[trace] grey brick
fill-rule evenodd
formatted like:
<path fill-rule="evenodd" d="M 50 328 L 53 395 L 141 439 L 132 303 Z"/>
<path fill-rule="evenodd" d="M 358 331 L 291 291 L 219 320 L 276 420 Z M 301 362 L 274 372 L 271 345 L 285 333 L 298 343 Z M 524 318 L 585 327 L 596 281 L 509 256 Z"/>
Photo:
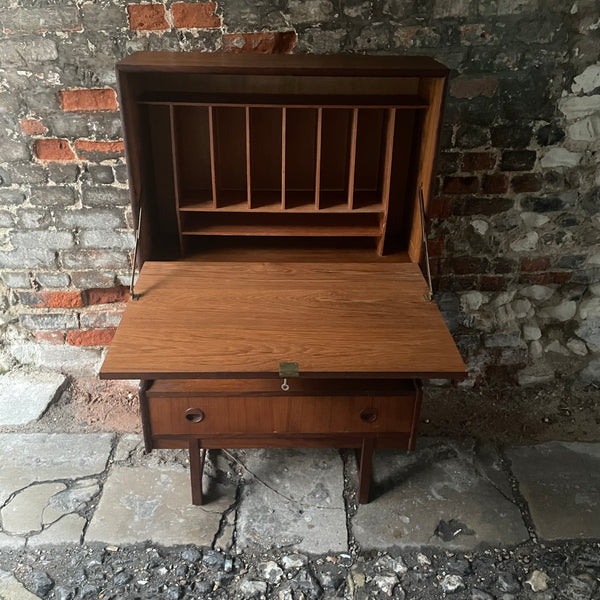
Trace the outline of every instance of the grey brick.
<path fill-rule="evenodd" d="M 58 184 L 70 183 L 74 183 L 77 181 L 80 171 L 78 165 L 68 164 L 63 165 L 59 164 L 55 164 L 53 165 L 49 165 L 48 169 L 48 173 L 51 181 Z"/>
<path fill-rule="evenodd" d="M 121 120 L 119 114 L 115 112 L 116 113 L 98 113 L 90 116 L 88 120 L 90 131 L 100 137 L 112 139 L 118 139 L 123 137 L 123 132 Z"/>
<path fill-rule="evenodd" d="M 18 288 L 20 289 L 31 288 L 30 276 L 29 272 L 4 272 L 0 274 L 0 277 L 5 284 L 6 285 L 11 288 Z"/>
<path fill-rule="evenodd" d="M 80 28 L 79 16 L 76 7 L 72 6 L 52 6 L 48 7 L 24 8 L 15 8 L 0 11 L 0 25 L 3 30 L 9 30 L 13 33 L 22 33 L 67 30 L 65 31 L 74 30 Z"/>
<path fill-rule="evenodd" d="M 113 229 L 125 226 L 122 210 L 117 209 L 112 210 L 92 209 L 84 209 L 76 211 L 65 211 L 57 212 L 55 216 L 57 225 L 67 228 L 89 229 L 98 230 Z"/>
<path fill-rule="evenodd" d="M 81 328 L 88 329 L 116 328 L 119 324 L 122 316 L 122 311 L 117 311 L 113 310 L 107 311 L 102 311 L 92 310 L 94 311 L 85 312 L 80 314 L 80 320 Z"/>
<path fill-rule="evenodd" d="M 87 207 L 118 206 L 125 206 L 129 204 L 129 194 L 128 190 L 112 187 L 90 187 L 88 186 L 83 188 L 82 192 L 83 196 L 83 205 Z"/>
<path fill-rule="evenodd" d="M 64 268 L 69 269 L 83 269 L 87 270 L 104 269 L 130 269 L 130 264 L 129 253 L 110 250 L 93 250 L 77 248 L 61 252 L 59 257 Z"/>
<path fill-rule="evenodd" d="M 68 232 L 58 231 L 38 230 L 40 231 L 21 232 L 17 231 L 10 234 L 11 241 L 16 248 L 35 249 L 45 248 L 51 250 L 65 249 L 74 246 L 74 241 L 73 234 Z"/>
<path fill-rule="evenodd" d="M 20 109 L 20 105 L 19 98 L 18 94 L 11 90 L 10 92 L 0 93 L 0 113 L 13 114 L 17 114 Z"/>
<path fill-rule="evenodd" d="M 0 211 L 0 228 L 9 228 L 13 226 L 15 221 L 13 215 L 7 211 Z"/>
<path fill-rule="evenodd" d="M 121 164 L 114 167 L 115 176 L 118 182 L 121 183 L 127 183 L 128 181 L 127 167 L 125 164 Z"/>
<path fill-rule="evenodd" d="M 52 268 L 56 267 L 56 253 L 46 249 L 41 249 L 37 248 L 16 248 L 15 250 L 7 252 L 0 252 L 0 268 L 16 269 L 29 268 Z"/>
<path fill-rule="evenodd" d="M 76 138 L 77 137 L 87 137 L 90 133 L 87 117 L 83 115 L 75 113 L 66 112 L 56 114 L 47 119 L 48 128 L 51 133 L 58 137 Z"/>
<path fill-rule="evenodd" d="M 52 40 L 47 38 L 30 36 L 14 40 L 10 39 L 0 41 L 0 62 L 5 65 L 11 65 L 18 67 L 26 68 L 30 66 L 30 63 L 38 63 L 42 62 L 53 61 L 58 58 L 58 53 L 56 43 Z"/>
<path fill-rule="evenodd" d="M 52 186 L 48 187 L 41 187 L 32 189 L 31 203 L 44 206 L 61 206 L 72 205 L 75 201 L 74 191 L 71 187 Z"/>
<path fill-rule="evenodd" d="M 52 216 L 49 210 L 41 208 L 37 209 L 34 208 L 30 209 L 22 209 L 17 212 L 19 226 L 26 229 L 39 229 L 46 228 L 52 224 Z"/>
<path fill-rule="evenodd" d="M 27 146 L 23 141 L 0 138 L 0 162 L 12 162 L 31 159 L 31 155 Z"/>
<path fill-rule="evenodd" d="M 0 205 L 18 205 L 24 203 L 25 199 L 25 195 L 21 190 L 16 190 L 0 189 Z"/>
<path fill-rule="evenodd" d="M 35 90 L 24 94 L 24 100 L 30 112 L 45 116 L 50 112 L 54 110 L 60 110 L 60 105 L 57 92 L 54 90 L 37 89 Z"/>
<path fill-rule="evenodd" d="M 317 24 L 330 19 L 334 13 L 334 6 L 330 0 L 289 0 L 287 9 L 293 23 L 296 24 Z"/>
<path fill-rule="evenodd" d="M 485 347 L 491 348 L 508 347 L 517 347 L 520 345 L 521 341 L 520 333 L 511 334 L 507 333 L 496 333 L 494 334 L 489 334 L 484 337 L 484 343 Z"/>
<path fill-rule="evenodd" d="M 102 5 L 91 2 L 86 2 L 82 7 L 82 18 L 83 24 L 86 30 L 107 31 L 113 34 L 116 29 L 128 27 L 126 12 L 121 6 L 109 5 Z"/>
<path fill-rule="evenodd" d="M 70 278 L 68 274 L 63 272 L 58 272 L 54 273 L 40 273 L 36 274 L 36 280 L 39 285 L 46 288 L 52 288 L 67 287 L 70 283 Z"/>
<path fill-rule="evenodd" d="M 133 249 L 134 245 L 134 238 L 132 232 L 124 232 L 91 230 L 81 232 L 81 243 L 83 247 L 129 250 Z"/>
<path fill-rule="evenodd" d="M 30 314 L 20 314 L 19 319 L 20 323 L 26 328 L 32 330 L 70 330 L 78 328 L 78 319 L 76 314 L 50 313 L 32 313 Z"/>
<path fill-rule="evenodd" d="M 102 272 L 96 270 L 92 271 L 75 271 L 71 273 L 71 278 L 74 286 L 81 289 L 104 287 L 112 287 L 115 283 L 114 273 L 110 272 Z"/>
<path fill-rule="evenodd" d="M 12 182 L 11 174 L 8 170 L 4 168 L 0 168 L 0 186 L 10 186 Z"/>
<path fill-rule="evenodd" d="M 113 170 L 110 166 L 104 165 L 91 165 L 88 167 L 88 171 L 93 183 L 98 184 L 110 184 L 114 182 L 114 174 Z"/>
<path fill-rule="evenodd" d="M 47 182 L 47 172 L 42 166 L 29 162 L 23 163 L 13 163 L 9 165 L 5 171 L 10 183 L 17 184 L 43 184 Z"/>

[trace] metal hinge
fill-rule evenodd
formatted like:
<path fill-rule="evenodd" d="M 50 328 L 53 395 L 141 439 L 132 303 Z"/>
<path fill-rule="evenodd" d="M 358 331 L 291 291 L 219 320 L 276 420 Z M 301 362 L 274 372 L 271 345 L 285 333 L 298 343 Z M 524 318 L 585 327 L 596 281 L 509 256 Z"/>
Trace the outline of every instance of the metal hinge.
<path fill-rule="evenodd" d="M 135 235 L 135 243 L 133 259 L 132 264 L 132 269 L 130 285 L 130 293 L 131 299 L 135 301 L 140 298 L 140 294 L 134 293 L 134 286 L 136 270 L 136 265 L 138 250 L 142 218 L 142 213 L 143 205 L 140 205 L 138 215 L 138 224 L 137 229 Z"/>
<path fill-rule="evenodd" d="M 432 301 L 433 297 L 433 292 L 432 283 L 429 260 L 429 256 L 426 231 L 425 214 L 424 194 L 422 182 L 418 189 L 421 220 L 422 238 L 425 254 L 425 260 L 427 280 L 429 291 L 425 295 L 425 299 L 428 301 Z"/>

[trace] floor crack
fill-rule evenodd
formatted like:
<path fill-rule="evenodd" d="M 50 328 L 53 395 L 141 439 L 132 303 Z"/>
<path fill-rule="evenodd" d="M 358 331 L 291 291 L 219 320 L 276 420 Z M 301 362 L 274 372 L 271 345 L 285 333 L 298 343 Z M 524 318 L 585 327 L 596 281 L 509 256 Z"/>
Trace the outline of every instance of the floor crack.
<path fill-rule="evenodd" d="M 345 510 L 342 508 L 333 507 L 327 506 L 323 506 L 315 504 L 306 504 L 287 496 L 266 482 L 248 468 L 242 461 L 226 450 L 221 451 L 239 465 L 244 470 L 261 484 L 285 500 L 293 504 L 303 508 L 313 508 L 325 510 Z"/>

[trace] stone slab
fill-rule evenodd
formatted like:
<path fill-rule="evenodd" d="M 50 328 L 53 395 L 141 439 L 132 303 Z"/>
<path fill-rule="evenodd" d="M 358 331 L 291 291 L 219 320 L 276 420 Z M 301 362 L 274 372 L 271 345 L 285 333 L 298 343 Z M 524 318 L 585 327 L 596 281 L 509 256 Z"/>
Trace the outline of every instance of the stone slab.
<path fill-rule="evenodd" d="M 342 552 L 347 550 L 347 532 L 343 493 L 343 465 L 338 451 L 327 449 L 270 449 L 250 451 L 240 455 L 247 471 L 238 511 L 236 545 L 238 549 L 265 549 L 277 547 L 284 547 L 310 553 Z"/>
<path fill-rule="evenodd" d="M 48 406 L 62 390 L 66 382 L 66 378 L 63 374 L 47 372 L 29 371 L 16 371 L 0 375 L 0 426 L 23 425 L 37 420 L 45 411 Z"/>
<path fill-rule="evenodd" d="M 518 544 L 529 538 L 519 509 L 510 496 L 510 487 L 507 474 L 503 472 L 498 455 L 488 447 L 480 454 L 471 441 L 458 442 L 421 438 L 415 452 L 395 450 L 377 450 L 374 455 L 371 503 L 360 506 L 352 520 L 352 533 L 363 550 L 379 549 L 433 547 L 455 550 L 470 550 L 484 545 L 497 546 Z"/>
<path fill-rule="evenodd" d="M 0 570 L 0 598 L 6 598 L 12 600 L 38 600 L 38 596 L 30 592 L 8 571 Z"/>
<path fill-rule="evenodd" d="M 42 433 L 24 434 L 0 434 L 0 505 L 4 504 L 11 495 L 37 481 L 51 482 L 62 479 L 71 480 L 92 476 L 104 472 L 112 446 L 113 434 L 46 434 Z"/>
<path fill-rule="evenodd" d="M 184 544 L 211 545 L 219 530 L 222 514 L 235 502 L 235 490 L 234 486 L 212 485 L 205 477 L 204 484 L 206 503 L 202 506 L 191 505 L 189 470 L 174 465 L 161 467 L 135 467 L 117 466 L 110 472 L 104 487 L 100 501 L 85 536 L 86 543 L 98 542 L 116 545 L 134 544 L 146 541 L 167 546 Z"/>
<path fill-rule="evenodd" d="M 549 442 L 534 446 L 509 448 L 507 454 L 512 464 L 512 470 L 519 483 L 520 490 L 528 503 L 537 533 L 541 538 L 549 540 L 581 538 L 600 538 L 600 443 L 560 442 Z"/>

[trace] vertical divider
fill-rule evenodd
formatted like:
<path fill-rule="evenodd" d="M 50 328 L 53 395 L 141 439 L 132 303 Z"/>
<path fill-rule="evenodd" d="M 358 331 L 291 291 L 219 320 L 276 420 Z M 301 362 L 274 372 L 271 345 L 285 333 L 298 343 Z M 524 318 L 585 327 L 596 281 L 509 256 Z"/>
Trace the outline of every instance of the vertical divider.
<path fill-rule="evenodd" d="M 246 151 L 246 176 L 247 198 L 247 203 L 248 209 L 252 209 L 251 171 L 251 161 L 250 150 L 251 146 L 250 133 L 250 106 L 245 106 L 245 129 Z"/>
<path fill-rule="evenodd" d="M 210 155 L 211 175 L 211 180 L 212 202 L 213 209 L 217 209 L 217 193 L 216 170 L 216 160 L 215 143 L 214 124 L 213 107 L 208 105 L 209 134 Z"/>
<path fill-rule="evenodd" d="M 286 210 L 286 129 L 287 123 L 286 125 L 287 114 L 286 107 L 282 107 L 281 124 L 281 209 Z"/>
<path fill-rule="evenodd" d="M 178 154 L 176 130 L 175 109 L 173 104 L 169 104 L 170 129 L 171 137 L 171 148 L 173 172 L 176 212 L 179 240 L 180 251 L 183 256 L 184 252 L 180 206 L 180 178 L 178 162 Z"/>
<path fill-rule="evenodd" d="M 315 169 L 315 206 L 316 210 L 320 210 L 320 194 L 321 172 L 321 159 L 322 137 L 322 116 L 323 110 L 320 106 L 317 110 L 317 127 L 316 136 Z"/>
<path fill-rule="evenodd" d="M 385 143 L 384 166 L 383 170 L 382 197 L 383 212 L 381 216 L 381 229 L 380 238 L 378 244 L 378 254 L 383 256 L 385 241 L 390 195 L 390 190 L 392 169 L 393 147 L 395 130 L 396 108 L 389 108 L 387 111 L 387 121 Z"/>
<path fill-rule="evenodd" d="M 353 108 L 352 117 L 349 154 L 348 175 L 348 182 L 347 186 L 348 192 L 348 206 L 349 210 L 352 210 L 354 206 L 354 184 L 355 178 L 356 156 L 357 128 L 358 126 L 358 108 Z"/>

